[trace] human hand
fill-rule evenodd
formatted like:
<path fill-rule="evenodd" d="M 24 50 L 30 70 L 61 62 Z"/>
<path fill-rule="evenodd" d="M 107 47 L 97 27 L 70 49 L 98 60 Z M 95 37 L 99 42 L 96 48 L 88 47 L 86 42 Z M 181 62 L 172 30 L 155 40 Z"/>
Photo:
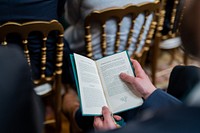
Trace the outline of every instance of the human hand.
<path fill-rule="evenodd" d="M 119 127 L 120 126 L 116 124 L 114 120 L 115 119 L 116 120 L 118 121 L 121 120 L 121 117 L 117 115 L 112 116 L 110 111 L 109 110 L 105 105 L 102 109 L 102 111 L 103 117 L 94 117 L 94 121 L 93 125 L 96 130 L 98 130 L 102 131 L 114 129 Z M 114 118 L 113 120 L 113 116 Z"/>
<path fill-rule="evenodd" d="M 156 89 L 155 87 L 151 82 L 149 78 L 144 71 L 140 65 L 136 60 L 131 59 L 131 61 L 135 70 L 135 73 L 136 77 L 131 76 L 127 74 L 123 73 L 120 74 L 120 78 L 126 83 L 130 84 L 132 91 L 137 93 L 142 97 L 145 99 L 147 99 Z"/>

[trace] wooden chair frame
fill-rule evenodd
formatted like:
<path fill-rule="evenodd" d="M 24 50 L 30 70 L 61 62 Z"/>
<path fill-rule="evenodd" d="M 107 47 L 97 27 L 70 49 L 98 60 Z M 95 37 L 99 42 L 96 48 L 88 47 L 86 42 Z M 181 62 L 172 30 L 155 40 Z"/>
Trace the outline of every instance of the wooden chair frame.
<path fill-rule="evenodd" d="M 43 43 L 41 49 L 41 72 L 40 79 L 37 79 L 33 81 L 36 86 L 46 83 L 53 83 L 52 87 L 53 87 L 52 91 L 45 95 L 49 95 L 56 94 L 53 96 L 54 100 L 57 105 L 55 105 L 55 110 L 56 127 L 56 131 L 59 132 L 61 131 L 61 78 L 62 70 L 63 48 L 64 44 L 63 43 L 63 34 L 64 30 L 62 26 L 58 21 L 54 20 L 50 21 L 33 21 L 24 23 L 8 22 L 0 26 L 0 41 L 2 45 L 7 46 L 7 43 L 6 38 L 9 33 L 15 33 L 21 36 L 22 42 L 24 49 L 24 53 L 28 63 L 31 65 L 29 52 L 28 45 L 28 37 L 30 33 L 34 31 L 38 31 L 42 33 L 43 35 Z M 45 75 L 46 65 L 46 57 L 47 51 L 46 42 L 48 35 L 51 31 L 57 31 L 59 32 L 58 39 L 56 46 L 56 69 L 53 75 L 49 77 Z"/>
<path fill-rule="evenodd" d="M 184 5 L 184 2 L 182 3 L 179 2 L 182 0 L 174 0 L 173 10 L 172 10 L 170 22 L 170 30 L 168 34 L 164 36 L 162 36 L 162 40 L 165 40 L 169 38 L 173 38 L 178 36 L 179 34 L 179 29 L 178 27 L 180 26 L 180 22 L 183 16 L 183 12 L 185 7 Z M 165 17 L 165 12 L 166 14 L 165 8 L 167 0 L 161 0 L 162 2 L 161 11 L 162 9 L 160 16 L 161 17 L 165 18 L 163 17 Z M 181 6 L 181 7 L 180 12 L 181 13 L 176 12 L 178 11 L 177 8 L 178 6 Z M 183 8 L 181 5 L 182 5 L 183 3 Z M 177 24 L 175 22 L 176 20 Z M 180 4 L 182 4 L 180 5 L 179 4 Z M 179 17 L 181 18 L 178 18 Z"/>
<path fill-rule="evenodd" d="M 164 40 L 172 38 L 179 36 L 179 30 L 180 22 L 183 16 L 183 11 L 185 7 L 184 5 L 183 8 L 178 16 L 180 17 L 179 22 L 176 26 L 178 27 L 176 29 L 175 26 L 174 22 L 177 21 L 177 7 L 179 3 L 180 0 L 174 0 L 174 4 L 172 12 L 172 15 L 170 21 L 170 30 L 168 34 L 164 36 L 162 35 L 163 25 L 165 20 L 165 16 L 166 10 L 165 12 L 166 1 L 168 0 L 159 0 L 161 1 L 161 5 L 159 15 L 158 27 L 156 28 L 158 29 L 156 34 L 155 39 L 154 46 L 155 44 L 154 53 L 154 60 L 152 60 L 153 64 L 154 64 L 152 70 L 152 74 L 153 83 L 155 84 L 157 64 L 157 62 L 160 50 L 160 46 L 159 46 L 161 41 Z M 187 55 L 184 55 L 184 64 L 187 64 Z M 173 49 L 172 49 L 173 51 L 175 50 Z M 173 59 L 173 54 L 172 57 Z M 183 2 L 182 4 L 184 4 Z"/>
<path fill-rule="evenodd" d="M 94 11 L 86 17 L 85 22 L 85 42 L 87 54 L 88 57 L 93 58 L 92 47 L 91 23 L 91 22 L 95 22 L 100 23 L 101 27 L 101 33 L 102 31 L 101 38 L 101 51 L 103 56 L 105 56 L 106 46 L 107 48 L 106 41 L 106 31 L 105 33 L 106 25 L 106 21 L 111 18 L 115 18 L 117 23 L 117 28 L 114 52 L 118 52 L 118 50 L 120 43 L 120 30 L 121 22 L 124 16 L 129 15 L 133 16 L 132 17 L 132 22 L 131 27 L 129 31 L 127 40 L 126 45 L 124 50 L 128 50 L 131 44 L 132 36 L 134 32 L 134 28 L 135 20 L 139 14 L 144 13 L 145 17 L 144 23 L 141 29 L 138 37 L 136 43 L 135 49 L 132 54 L 131 57 L 137 59 L 141 64 L 143 66 L 146 59 L 146 55 L 149 50 L 151 43 L 151 42 L 156 30 L 157 34 L 158 34 L 161 29 L 161 24 L 158 25 L 160 6 L 160 5 L 158 1 L 151 3 L 146 2 L 138 5 L 128 5 L 121 8 L 110 8 L 98 11 Z M 139 53 L 136 52 L 139 44 L 142 38 L 148 16 L 153 13 L 153 19 L 150 25 L 150 28 L 148 32 L 146 37 L 145 44 L 142 49 Z M 154 73 L 156 67 L 153 65 L 155 65 L 153 62 L 152 66 L 152 70 Z M 158 46 L 154 46 L 154 51 L 157 51 L 156 50 Z M 154 74 L 152 74 L 152 78 L 155 78 Z M 152 57 L 157 56 L 156 52 L 154 56 Z"/>

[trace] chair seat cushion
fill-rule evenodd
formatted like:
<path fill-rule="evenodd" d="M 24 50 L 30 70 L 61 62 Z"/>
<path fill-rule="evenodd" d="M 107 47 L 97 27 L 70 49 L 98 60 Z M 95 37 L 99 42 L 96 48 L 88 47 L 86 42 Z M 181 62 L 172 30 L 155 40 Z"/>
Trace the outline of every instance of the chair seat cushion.
<path fill-rule="evenodd" d="M 181 41 L 180 37 L 176 37 L 176 38 L 167 39 L 167 40 L 161 42 L 160 44 L 160 48 L 163 49 L 171 49 L 179 47 L 181 45 Z"/>
<path fill-rule="evenodd" d="M 35 91 L 37 95 L 41 96 L 42 95 L 46 94 L 52 90 L 52 88 L 50 84 L 48 83 L 44 83 L 46 84 L 43 84 L 34 88 Z"/>

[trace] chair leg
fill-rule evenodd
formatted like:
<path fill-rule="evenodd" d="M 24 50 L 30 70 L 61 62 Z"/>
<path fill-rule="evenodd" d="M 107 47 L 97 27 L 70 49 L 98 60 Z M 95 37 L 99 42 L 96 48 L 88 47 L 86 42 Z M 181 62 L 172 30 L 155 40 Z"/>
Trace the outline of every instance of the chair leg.
<path fill-rule="evenodd" d="M 59 75 L 55 78 L 57 78 L 56 81 L 57 79 L 56 84 L 57 82 L 56 86 L 56 90 L 55 101 L 56 106 L 55 104 L 56 109 L 54 110 L 56 110 L 55 113 L 56 124 L 55 122 L 56 128 L 56 133 L 61 133 L 61 123 L 62 125 L 61 118 L 61 105 L 62 101 L 61 92 L 61 75 Z"/>
<path fill-rule="evenodd" d="M 187 65 L 188 63 L 188 55 L 185 53 L 184 52 L 183 59 L 184 65 Z"/>
<path fill-rule="evenodd" d="M 156 40 L 154 46 L 153 45 L 152 56 L 152 60 L 151 58 L 152 63 L 151 68 L 152 78 L 152 82 L 155 86 L 156 82 L 156 73 L 158 60 L 158 56 L 160 51 L 159 47 L 159 43 L 158 42 L 160 41 Z"/>
<path fill-rule="evenodd" d="M 58 116 L 55 116 L 56 120 L 56 133 L 61 133 L 61 112 L 57 112 L 56 115 Z"/>
<path fill-rule="evenodd" d="M 176 49 L 175 47 L 174 49 L 172 49 L 170 50 L 171 58 L 170 63 L 168 64 L 172 65 L 174 60 L 175 60 L 175 55 L 176 51 L 175 53 Z"/>
<path fill-rule="evenodd" d="M 146 59 L 147 55 L 147 51 L 145 51 L 142 56 L 140 62 L 141 66 L 144 67 L 145 66 L 145 62 L 147 58 Z"/>
<path fill-rule="evenodd" d="M 156 82 L 156 76 L 157 62 L 158 59 L 155 52 L 152 57 L 152 65 L 151 69 L 152 77 L 152 82 L 155 86 Z"/>

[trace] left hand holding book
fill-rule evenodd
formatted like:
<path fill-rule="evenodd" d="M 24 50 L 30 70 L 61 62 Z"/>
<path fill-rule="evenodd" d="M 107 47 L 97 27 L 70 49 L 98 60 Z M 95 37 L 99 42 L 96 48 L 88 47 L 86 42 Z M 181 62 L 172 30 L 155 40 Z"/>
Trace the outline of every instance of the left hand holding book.
<path fill-rule="evenodd" d="M 116 115 L 112 115 L 112 114 L 107 107 L 104 106 L 102 109 L 102 115 L 104 116 L 100 117 L 102 116 L 98 116 L 94 117 L 94 121 L 93 125 L 96 130 L 102 131 L 109 130 L 117 128 L 119 128 L 125 124 L 125 123 L 121 117 Z M 120 121 L 124 123 L 123 124 L 121 123 L 116 123 Z"/>

